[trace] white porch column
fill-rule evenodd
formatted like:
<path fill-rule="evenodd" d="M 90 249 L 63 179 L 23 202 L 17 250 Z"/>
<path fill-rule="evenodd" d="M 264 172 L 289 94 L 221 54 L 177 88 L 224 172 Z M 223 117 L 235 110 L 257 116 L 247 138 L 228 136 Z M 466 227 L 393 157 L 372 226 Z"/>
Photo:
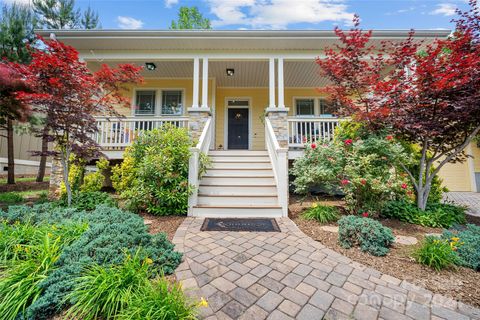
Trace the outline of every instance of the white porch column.
<path fill-rule="evenodd" d="M 278 101 L 277 99 L 278 104 L 278 108 L 285 108 L 284 99 L 284 62 L 283 58 L 279 58 L 278 61 L 278 76 L 277 74 L 278 80 Z"/>
<path fill-rule="evenodd" d="M 199 96 L 199 58 L 194 58 L 194 64 L 193 83 L 193 91 L 192 104 L 192 108 L 198 108 Z"/>
<path fill-rule="evenodd" d="M 269 108 L 275 108 L 275 60 L 274 58 L 270 58 L 269 63 Z"/>
<path fill-rule="evenodd" d="M 201 107 L 204 108 L 208 108 L 208 58 L 204 57 L 203 59 L 202 70 L 202 102 Z"/>

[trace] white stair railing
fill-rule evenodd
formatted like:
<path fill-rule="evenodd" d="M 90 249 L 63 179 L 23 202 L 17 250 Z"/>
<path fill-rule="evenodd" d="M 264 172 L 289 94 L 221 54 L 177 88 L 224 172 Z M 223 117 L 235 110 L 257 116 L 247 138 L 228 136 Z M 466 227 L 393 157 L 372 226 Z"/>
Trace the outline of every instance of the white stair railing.
<path fill-rule="evenodd" d="M 144 131 L 155 129 L 160 127 L 168 123 L 178 127 L 188 127 L 188 118 L 182 117 L 144 117 L 128 117 L 118 118 L 98 117 L 96 120 L 98 131 L 94 137 L 95 141 L 102 147 L 110 148 L 119 147 L 125 147 L 131 145 L 133 141 Z"/>
<path fill-rule="evenodd" d="M 322 143 L 333 139 L 335 129 L 343 119 L 335 118 L 305 118 L 293 117 L 288 119 L 289 147 L 303 147 L 305 143 L 318 142 Z"/>
<path fill-rule="evenodd" d="M 193 207 L 197 205 L 198 201 L 199 178 L 200 162 L 200 153 L 208 154 L 211 145 L 212 139 L 212 117 L 209 117 L 204 126 L 202 133 L 196 146 L 190 148 L 191 154 L 189 161 L 189 170 L 188 179 L 189 185 L 193 187 L 193 190 L 189 197 L 188 202 L 189 206 L 188 211 L 189 216 L 193 215 Z"/>
<path fill-rule="evenodd" d="M 282 216 L 288 217 L 288 148 L 280 147 L 272 126 L 270 121 L 267 117 L 265 120 L 265 133 L 266 145 L 272 166 L 277 189 L 279 205 L 282 207 Z"/>

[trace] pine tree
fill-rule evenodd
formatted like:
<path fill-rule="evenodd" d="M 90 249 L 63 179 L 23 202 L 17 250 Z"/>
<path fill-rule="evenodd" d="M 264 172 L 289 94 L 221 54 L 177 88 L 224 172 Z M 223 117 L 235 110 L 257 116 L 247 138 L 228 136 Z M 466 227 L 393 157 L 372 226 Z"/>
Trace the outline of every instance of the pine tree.
<path fill-rule="evenodd" d="M 200 13 L 197 7 L 187 7 L 183 6 L 179 9 L 177 22 L 173 21 L 171 23 L 170 29 L 211 29 L 211 23 L 209 19 L 203 17 L 202 13 Z"/>
<path fill-rule="evenodd" d="M 79 8 L 75 8 L 75 0 L 33 0 L 34 10 L 38 17 L 41 27 L 49 29 L 94 29 L 99 27 L 99 20 L 98 13 L 94 12 L 90 7 L 82 13 Z"/>

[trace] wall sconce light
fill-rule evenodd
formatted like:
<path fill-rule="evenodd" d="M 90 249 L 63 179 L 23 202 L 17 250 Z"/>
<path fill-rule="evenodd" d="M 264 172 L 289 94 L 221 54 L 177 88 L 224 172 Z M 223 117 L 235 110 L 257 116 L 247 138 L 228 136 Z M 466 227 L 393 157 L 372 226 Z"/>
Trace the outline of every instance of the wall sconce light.
<path fill-rule="evenodd" d="M 233 76 L 235 71 L 234 70 L 233 68 L 227 68 L 226 71 L 227 76 Z"/>
<path fill-rule="evenodd" d="M 156 67 L 155 63 L 151 62 L 146 62 L 145 65 L 146 65 L 146 69 L 150 71 L 154 71 L 156 68 Z"/>

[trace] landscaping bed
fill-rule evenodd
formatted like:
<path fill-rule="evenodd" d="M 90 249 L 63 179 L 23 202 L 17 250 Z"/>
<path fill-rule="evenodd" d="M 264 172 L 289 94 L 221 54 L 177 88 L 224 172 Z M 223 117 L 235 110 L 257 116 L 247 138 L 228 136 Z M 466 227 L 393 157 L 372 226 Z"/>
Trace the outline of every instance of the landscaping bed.
<path fill-rule="evenodd" d="M 310 208 L 317 199 L 292 196 L 290 200 L 290 217 L 302 231 L 313 239 L 334 250 L 358 262 L 390 275 L 428 289 L 435 293 L 444 295 L 480 308 L 480 290 L 478 283 L 479 273 L 471 269 L 462 267 L 456 267 L 437 272 L 430 268 L 416 263 L 412 256 L 412 252 L 417 245 L 401 245 L 395 242 L 387 255 L 379 257 L 361 251 L 358 247 L 346 249 L 341 246 L 338 241 L 338 233 L 322 230 L 323 226 L 336 227 L 336 223 L 321 224 L 314 220 L 305 220 L 301 215 L 305 209 Z M 377 219 L 381 224 L 390 228 L 395 236 L 399 235 L 417 238 L 419 242 L 429 233 L 441 233 L 443 229 L 425 227 L 402 222 L 395 219 Z M 341 207 L 344 202 L 334 198 L 320 198 L 317 202 Z"/>
<path fill-rule="evenodd" d="M 148 226 L 149 233 L 153 235 L 162 232 L 167 234 L 167 238 L 171 241 L 173 238 L 177 229 L 185 219 L 185 216 L 157 216 L 147 213 L 143 213 L 139 215 L 144 219 L 144 223 Z"/>

